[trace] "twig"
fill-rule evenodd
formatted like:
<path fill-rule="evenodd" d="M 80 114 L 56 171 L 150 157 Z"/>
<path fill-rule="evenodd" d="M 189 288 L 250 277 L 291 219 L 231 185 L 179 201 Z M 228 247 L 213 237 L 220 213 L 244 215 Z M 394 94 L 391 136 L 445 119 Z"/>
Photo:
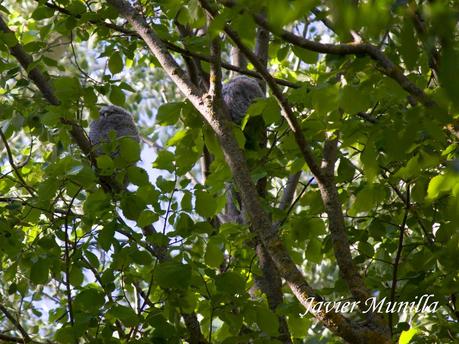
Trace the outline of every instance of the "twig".
<path fill-rule="evenodd" d="M 163 40 L 163 42 L 169 50 L 179 53 L 184 56 L 192 57 L 210 63 L 212 62 L 211 57 L 199 53 L 193 52 L 185 48 L 180 47 L 173 43 Z M 96 25 L 102 25 L 110 29 L 124 34 L 131 37 L 141 38 L 137 32 L 127 29 L 122 26 L 97 20 L 90 20 L 89 22 Z M 228 70 L 233 71 L 259 79 L 263 78 L 256 72 L 227 63 L 222 62 L 222 67 Z M 60 13 L 79 18 L 82 16 L 73 14 L 66 9 L 57 5 L 50 3 L 45 3 L 46 6 L 55 10 Z M 292 88 L 298 88 L 302 86 L 297 83 L 292 82 L 283 79 L 275 78 L 276 82 L 280 85 Z"/>
<path fill-rule="evenodd" d="M 278 225 L 279 227 L 283 225 L 287 219 L 289 215 L 297 203 L 301 198 L 306 190 L 312 183 L 314 181 L 314 177 L 311 177 L 308 181 L 303 187 L 303 188 L 299 194 L 296 198 L 293 203 L 291 203 L 288 209 L 284 218 L 280 221 Z"/>
<path fill-rule="evenodd" d="M 9 342 L 20 343 L 24 343 L 24 339 L 22 338 L 11 336 L 3 334 L 0 334 L 0 341 Z"/>
<path fill-rule="evenodd" d="M 2 312 L 21 334 L 23 338 L 23 342 L 28 343 L 33 341 L 17 319 L 14 317 L 2 303 L 0 303 L 0 311 Z"/>
<path fill-rule="evenodd" d="M 38 68 L 36 67 L 31 68 L 33 61 L 32 57 L 26 53 L 22 46 L 18 43 L 9 49 L 10 51 L 27 73 L 30 79 L 31 79 L 41 92 L 46 100 L 52 105 L 56 106 L 60 104 L 59 100 L 56 96 L 49 82 Z M 60 119 L 63 124 L 70 125 L 70 133 L 75 141 L 83 152 L 88 156 L 93 164 L 95 161 L 91 149 L 91 145 L 85 132 L 78 124 L 71 120 L 63 118 Z M 0 31 L 9 34 L 15 34 L 9 28 L 0 15 Z"/>
<path fill-rule="evenodd" d="M 30 194 L 30 195 L 34 196 L 36 192 L 32 187 L 27 184 L 18 168 L 15 163 L 14 160 L 12 152 L 9 145 L 6 137 L 0 127 L 0 136 L 4 144 L 6 149 L 9 162 L 15 174 L 19 180 L 21 184 Z"/>
<path fill-rule="evenodd" d="M 74 322 L 72 302 L 72 298 L 70 284 L 70 261 L 69 246 L 68 221 L 71 211 L 74 202 L 79 193 L 81 192 L 82 188 L 80 188 L 71 199 L 67 212 L 65 216 L 65 266 L 66 282 L 65 280 L 66 289 L 67 301 L 70 323 L 73 327 Z"/>
<path fill-rule="evenodd" d="M 395 259 L 393 265 L 393 273 L 391 289 L 390 294 L 390 299 L 392 305 L 395 301 L 395 296 L 397 285 L 397 279 L 398 269 L 400 261 L 403 248 L 403 242 L 406 224 L 408 215 L 410 208 L 410 186 L 411 185 L 407 184 L 407 193 L 405 207 L 405 211 L 404 216 L 402 222 L 399 227 L 399 237 L 398 246 Z M 390 311 L 388 317 L 391 336 L 393 335 L 393 316 Z"/>
<path fill-rule="evenodd" d="M 82 256 L 81 258 L 82 260 L 91 271 L 97 281 L 103 289 L 104 291 L 106 290 L 103 282 L 99 273 L 95 267 L 91 265 L 89 261 L 86 257 Z M 116 319 L 115 322 L 116 327 L 120 337 L 125 339 L 125 335 L 122 324 L 121 324 L 120 320 Z M 115 302 L 110 292 L 106 292 L 105 294 L 110 302 L 115 303 Z"/>

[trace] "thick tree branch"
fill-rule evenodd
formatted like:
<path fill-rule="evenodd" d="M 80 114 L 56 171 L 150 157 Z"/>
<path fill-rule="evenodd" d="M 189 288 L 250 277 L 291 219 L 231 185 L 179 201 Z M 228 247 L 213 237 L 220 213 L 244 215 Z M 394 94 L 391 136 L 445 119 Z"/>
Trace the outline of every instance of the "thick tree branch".
<path fill-rule="evenodd" d="M 325 208 L 328 215 L 329 225 L 336 259 L 340 268 L 340 272 L 347 283 L 354 297 L 361 302 L 363 308 L 366 301 L 371 295 L 364 285 L 364 283 L 352 259 L 349 243 L 347 237 L 341 203 L 339 199 L 333 175 L 336 154 L 331 154 L 337 148 L 331 149 L 334 146 L 326 143 L 324 151 L 324 160 L 321 168 L 317 163 L 315 157 L 309 144 L 304 137 L 302 130 L 287 100 L 267 70 L 257 58 L 242 42 L 237 34 L 227 25 L 223 28 L 227 34 L 235 43 L 255 67 L 258 72 L 262 75 L 279 104 L 293 134 L 302 154 L 312 173 L 318 182 Z M 201 5 L 215 19 L 217 13 L 206 0 L 200 0 Z"/>
<path fill-rule="evenodd" d="M 288 283 L 292 291 L 301 303 L 307 307 L 319 300 L 311 287 L 307 284 L 302 275 L 273 231 L 269 218 L 261 206 L 245 160 L 232 132 L 229 121 L 229 115 L 225 112 L 226 108 L 219 108 L 217 103 L 213 102 L 210 96 L 201 94 L 182 71 L 154 32 L 128 2 L 124 0 L 108 0 L 129 22 L 132 26 L 144 40 L 163 68 L 185 95 L 193 104 L 213 129 L 223 149 L 225 157 L 240 192 L 242 200 L 252 226 L 275 262 L 280 274 Z M 387 336 L 369 328 L 352 323 L 341 315 L 335 312 L 313 311 L 314 315 L 320 320 L 331 330 L 348 341 L 354 343 L 388 343 Z M 316 297 L 312 303 L 310 297 Z"/>
<path fill-rule="evenodd" d="M 338 195 L 338 191 L 334 179 L 334 166 L 336 158 L 336 148 L 330 150 L 331 146 L 326 144 L 324 151 L 325 157 L 321 167 L 317 164 L 311 148 L 304 136 L 301 128 L 287 100 L 267 70 L 253 53 L 242 42 L 237 33 L 232 30 L 228 25 L 224 25 L 224 31 L 241 50 L 256 69 L 263 77 L 280 106 L 289 126 L 293 133 L 298 146 L 302 154 L 312 173 L 317 180 L 322 199 L 328 218 L 329 226 L 335 257 L 339 266 L 341 275 L 347 284 L 354 298 L 359 301 L 359 305 L 362 310 L 365 310 L 365 303 L 371 295 L 370 291 L 366 287 L 362 278 L 359 273 L 357 268 L 353 261 L 349 243 L 346 231 L 341 202 Z M 387 326 L 379 315 L 373 313 L 369 315 L 371 323 L 379 330 L 383 337 L 388 338 Z M 206 0 L 200 0 L 201 6 L 210 14 L 212 18 L 216 17 L 218 13 Z M 335 150 L 335 154 L 331 153 Z"/>
<path fill-rule="evenodd" d="M 393 79 L 406 91 L 418 101 L 427 107 L 432 107 L 436 105 L 435 102 L 426 95 L 423 90 L 418 87 L 405 76 L 402 69 L 388 58 L 378 47 L 368 43 L 325 44 L 309 40 L 282 29 L 278 29 L 272 25 L 263 17 L 255 14 L 254 18 L 257 24 L 286 41 L 292 44 L 308 50 L 320 53 L 339 55 L 367 55 L 377 62 L 381 72 L 385 75 Z"/>

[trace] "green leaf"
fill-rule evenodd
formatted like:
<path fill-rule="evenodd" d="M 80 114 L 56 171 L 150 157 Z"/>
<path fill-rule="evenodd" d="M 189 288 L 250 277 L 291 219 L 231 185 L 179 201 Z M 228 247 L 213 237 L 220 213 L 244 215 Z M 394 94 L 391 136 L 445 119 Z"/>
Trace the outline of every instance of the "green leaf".
<path fill-rule="evenodd" d="M 348 159 L 344 158 L 340 158 L 340 162 L 338 167 L 336 181 L 339 182 L 350 182 L 354 176 L 355 172 L 355 168 L 351 162 Z"/>
<path fill-rule="evenodd" d="M 99 170 L 100 175 L 107 176 L 109 176 L 113 174 L 115 166 L 113 161 L 110 156 L 106 155 L 101 155 L 96 158 L 97 168 L 98 166 Z"/>
<path fill-rule="evenodd" d="M 274 98 L 267 98 L 263 99 L 258 99 L 250 105 L 247 111 L 247 115 L 250 117 L 254 117 L 260 115 L 262 115 L 265 125 L 268 126 L 279 121 L 281 117 L 280 109 L 278 104 Z"/>
<path fill-rule="evenodd" d="M 108 64 L 109 69 L 112 74 L 116 74 L 121 72 L 123 69 L 123 60 L 119 52 L 114 52 L 109 59 Z"/>
<path fill-rule="evenodd" d="M 120 142 L 120 155 L 123 160 L 128 163 L 134 163 L 140 160 L 140 155 L 141 151 L 140 146 L 138 142 L 132 138 L 128 137 L 124 137 L 119 140 Z"/>
<path fill-rule="evenodd" d="M 146 202 L 142 198 L 138 197 L 135 193 L 127 192 L 123 193 L 120 204 L 123 212 L 124 216 L 128 219 L 136 221 L 146 206 Z"/>
<path fill-rule="evenodd" d="M 81 267 L 74 265 L 72 265 L 69 276 L 70 278 L 70 283 L 74 286 L 79 286 L 83 283 L 84 279 L 84 275 L 82 270 Z"/>
<path fill-rule="evenodd" d="M 293 46 L 292 51 L 293 49 L 293 53 L 303 61 L 308 64 L 316 64 L 318 59 L 319 54 L 310 50 L 305 49 L 297 46 Z"/>
<path fill-rule="evenodd" d="M 181 263 L 174 261 L 170 261 L 159 264 L 156 269 L 154 277 L 156 281 L 161 288 L 181 289 L 185 289 L 189 286 L 191 279 L 191 274 L 192 270 L 190 265 Z"/>
<path fill-rule="evenodd" d="M 410 329 L 406 331 L 402 331 L 402 332 L 399 339 L 399 344 L 408 344 L 414 336 L 419 330 L 415 328 L 410 328 Z"/>
<path fill-rule="evenodd" d="M 351 114 L 355 114 L 359 112 L 365 112 L 371 105 L 370 98 L 368 94 L 368 91 L 366 92 L 358 87 L 349 85 L 347 85 L 340 89 L 340 107 L 347 113 Z"/>
<path fill-rule="evenodd" d="M 32 18 L 38 21 L 39 20 L 40 20 L 52 17 L 54 14 L 54 10 L 51 9 L 42 5 L 39 5 L 33 12 L 31 16 L 32 16 Z"/>
<path fill-rule="evenodd" d="M 168 140 L 167 145 L 169 146 L 173 146 L 180 142 L 186 136 L 188 132 L 188 129 L 183 129 L 176 131 L 176 133 Z"/>
<path fill-rule="evenodd" d="M 132 327 L 136 326 L 139 322 L 139 316 L 136 314 L 132 308 L 126 306 L 116 305 L 118 306 L 111 307 L 107 313 L 107 317 L 115 320 L 116 319 L 120 320 L 126 327 Z"/>
<path fill-rule="evenodd" d="M 169 102 L 171 103 L 164 104 L 159 107 L 156 117 L 156 121 L 161 125 L 163 126 L 172 125 L 176 124 L 180 116 L 183 106 L 184 108 L 184 103 L 182 102 Z"/>
<path fill-rule="evenodd" d="M 178 235 L 182 237 L 187 237 L 192 233 L 193 225 L 194 227 L 194 223 L 193 221 L 189 215 L 185 213 L 181 213 L 178 217 L 177 221 L 175 225 L 175 229 Z"/>
<path fill-rule="evenodd" d="M 125 104 L 125 95 L 121 88 L 117 86 L 113 85 L 110 87 L 109 100 L 114 104 L 123 107 Z"/>
<path fill-rule="evenodd" d="M 311 90 L 310 95 L 314 109 L 321 114 L 326 114 L 331 111 L 338 109 L 338 104 L 339 96 L 338 89 L 336 85 L 322 85 L 319 87 L 317 87 Z"/>
<path fill-rule="evenodd" d="M 61 101 L 68 102 L 78 99 L 82 92 L 80 84 L 78 79 L 73 77 L 60 77 L 53 80 L 53 85 L 57 96 Z"/>
<path fill-rule="evenodd" d="M 412 21 L 403 21 L 403 25 L 400 34 L 400 43 L 398 46 L 399 51 L 408 69 L 412 70 L 418 65 L 417 60 L 419 57 L 419 53 L 417 44 L 417 40 L 415 32 Z"/>
<path fill-rule="evenodd" d="M 373 257 L 375 252 L 374 249 L 373 245 L 370 244 L 366 242 L 361 241 L 358 245 L 358 251 L 364 254 L 366 257 L 371 258 Z"/>
<path fill-rule="evenodd" d="M 361 212 L 367 212 L 375 208 L 381 202 L 385 200 L 386 194 L 384 188 L 379 184 L 368 184 L 361 190 L 357 193 L 356 198 L 350 210 L 349 211 L 349 215 L 354 216 Z"/>
<path fill-rule="evenodd" d="M 87 288 L 78 293 L 75 297 L 74 302 L 74 306 L 75 308 L 84 312 L 93 313 L 98 312 L 105 302 L 105 297 L 102 291 L 94 288 Z"/>
<path fill-rule="evenodd" d="M 146 210 L 142 211 L 137 220 L 137 223 L 139 227 L 144 227 L 149 225 L 155 222 L 159 219 L 159 216 L 153 212 L 149 210 Z"/>
<path fill-rule="evenodd" d="M 215 240 L 209 240 L 208 244 L 207 245 L 204 258 L 206 265 L 207 265 L 213 268 L 219 268 L 222 263 L 223 263 L 224 259 L 223 249 L 221 248 L 221 244 L 220 244 Z"/>
<path fill-rule="evenodd" d="M 279 323 L 278 318 L 270 309 L 262 307 L 257 307 L 256 314 L 258 327 L 264 332 L 273 337 L 279 335 Z"/>
<path fill-rule="evenodd" d="M 322 252 L 322 241 L 316 238 L 313 238 L 309 240 L 307 247 L 305 251 L 305 255 L 308 261 L 318 264 L 322 261 L 323 256 L 321 250 Z"/>
<path fill-rule="evenodd" d="M 230 295 L 240 294 L 244 294 L 246 286 L 245 278 L 236 272 L 228 271 L 216 277 L 215 281 L 218 292 L 223 293 Z"/>
<path fill-rule="evenodd" d="M 115 226 L 112 224 L 108 224 L 103 227 L 103 228 L 99 233 L 97 240 L 98 243 L 103 250 L 107 252 L 112 244 L 114 240 L 115 230 Z"/>
<path fill-rule="evenodd" d="M 18 44 L 18 41 L 14 33 L 12 32 L 5 32 L 7 33 L 1 32 L 0 35 L 0 41 L 2 42 L 9 48 L 13 47 Z"/>
<path fill-rule="evenodd" d="M 145 251 L 134 250 L 130 255 L 134 263 L 141 265 L 148 266 L 152 265 L 153 259 L 151 255 L 151 254 Z"/>
<path fill-rule="evenodd" d="M 376 176 L 378 172 L 379 167 L 378 166 L 377 156 L 378 156 L 376 149 L 373 142 L 369 140 L 364 150 L 360 155 L 360 159 L 364 167 L 364 172 L 366 177 L 369 182 L 372 182 Z"/>
<path fill-rule="evenodd" d="M 168 170 L 166 171 L 172 172 L 176 169 L 174 164 L 175 160 L 175 156 L 173 153 L 166 150 L 162 150 L 160 151 L 159 151 L 156 159 L 153 163 L 153 167 L 159 169 Z"/>
<path fill-rule="evenodd" d="M 30 280 L 35 284 L 45 284 L 48 282 L 49 274 L 49 263 L 47 260 L 43 259 L 39 259 L 31 266 L 30 275 Z"/>
<path fill-rule="evenodd" d="M 135 166 L 129 166 L 127 170 L 127 173 L 129 181 L 138 186 L 146 185 L 149 184 L 149 178 L 147 172 L 142 168 Z"/>
<path fill-rule="evenodd" d="M 98 257 L 93 253 L 90 251 L 85 251 L 85 255 L 87 259 L 93 268 L 98 268 L 99 264 L 100 264 L 99 261 Z"/>
<path fill-rule="evenodd" d="M 75 332 L 73 328 L 69 326 L 64 326 L 59 329 L 55 332 L 54 339 L 58 342 L 64 344 L 73 343 L 77 341 L 78 341 L 78 336 L 76 336 L 74 332 Z"/>
<path fill-rule="evenodd" d="M 289 328 L 292 336 L 296 338 L 300 338 L 308 336 L 307 335 L 308 329 L 310 326 L 310 320 L 304 317 L 304 318 L 292 315 L 289 315 L 287 319 L 288 325 Z"/>
<path fill-rule="evenodd" d="M 70 4 L 65 7 L 74 15 L 80 15 L 86 12 L 86 5 L 80 0 L 72 0 Z"/>
<path fill-rule="evenodd" d="M 451 173 L 447 173 L 433 177 L 429 183 L 427 191 L 427 200 L 429 201 L 433 200 L 437 198 L 445 193 L 450 192 L 455 185 L 459 182 L 459 176 L 455 174 Z"/>
<path fill-rule="evenodd" d="M 459 51 L 452 46 L 454 45 L 448 45 L 442 50 L 441 63 L 439 66 L 439 77 L 441 85 L 445 90 L 450 100 L 454 103 L 456 107 L 459 107 L 459 100 L 457 96 L 459 93 L 459 79 L 456 77 L 459 73 L 459 66 L 457 62 L 459 59 Z"/>
<path fill-rule="evenodd" d="M 202 216 L 206 218 L 209 218 L 214 216 L 216 212 L 217 208 L 217 203 L 214 197 L 209 193 L 205 191 L 199 190 L 198 189 L 195 193 L 196 201 L 195 208 L 197 213 Z"/>

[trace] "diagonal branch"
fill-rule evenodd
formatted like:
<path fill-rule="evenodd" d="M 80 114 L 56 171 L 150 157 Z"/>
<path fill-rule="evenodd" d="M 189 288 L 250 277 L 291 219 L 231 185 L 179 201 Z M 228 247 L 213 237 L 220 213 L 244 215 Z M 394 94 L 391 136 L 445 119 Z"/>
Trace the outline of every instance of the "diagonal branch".
<path fill-rule="evenodd" d="M 28 334 L 19 322 L 8 310 L 4 305 L 0 303 L 0 310 L 5 316 L 14 326 L 21 334 L 23 338 L 23 342 L 26 343 L 33 342 L 29 335 Z"/>
<path fill-rule="evenodd" d="M 144 40 L 165 71 L 178 87 L 193 104 L 212 128 L 218 138 L 235 181 L 241 193 L 242 200 L 252 226 L 275 262 L 282 277 L 286 280 L 294 294 L 303 305 L 308 308 L 322 300 L 308 284 L 273 230 L 272 225 L 258 198 L 255 186 L 251 179 L 247 164 L 231 130 L 228 115 L 225 108 L 219 107 L 218 102 L 213 102 L 211 96 L 202 94 L 197 90 L 189 79 L 178 66 L 154 31 L 148 26 L 146 22 L 126 0 L 108 0 L 132 26 Z M 385 333 L 352 322 L 336 312 L 327 312 L 313 309 L 312 313 L 332 331 L 346 340 L 353 343 L 389 343 Z"/>
<path fill-rule="evenodd" d="M 267 83 L 272 93 L 277 100 L 288 123 L 293 133 L 298 146 L 305 160 L 318 183 L 324 205 L 328 216 L 330 232 L 336 259 L 340 268 L 341 273 L 355 299 L 360 301 L 361 307 L 364 307 L 365 302 L 371 295 L 370 291 L 366 288 L 362 279 L 352 259 L 349 242 L 347 236 L 341 202 L 340 202 L 333 174 L 336 157 L 336 144 L 326 143 L 324 150 L 324 160 L 321 167 L 317 163 L 310 146 L 304 136 L 301 128 L 288 102 L 268 71 L 250 49 L 243 44 L 237 33 L 232 30 L 228 25 L 224 25 L 224 29 L 226 33 L 246 56 L 256 69 L 263 77 Z M 217 11 L 205 0 L 200 0 L 201 6 L 214 18 L 218 15 Z"/>
<path fill-rule="evenodd" d="M 368 43 L 325 44 L 309 40 L 282 29 L 277 28 L 272 25 L 262 16 L 255 14 L 253 16 L 256 23 L 277 36 L 290 43 L 305 49 L 320 53 L 339 55 L 366 55 L 376 61 L 382 73 L 396 81 L 399 85 L 419 102 L 427 107 L 431 107 L 436 106 L 436 103 L 404 75 L 402 68 L 393 62 L 377 47 Z"/>

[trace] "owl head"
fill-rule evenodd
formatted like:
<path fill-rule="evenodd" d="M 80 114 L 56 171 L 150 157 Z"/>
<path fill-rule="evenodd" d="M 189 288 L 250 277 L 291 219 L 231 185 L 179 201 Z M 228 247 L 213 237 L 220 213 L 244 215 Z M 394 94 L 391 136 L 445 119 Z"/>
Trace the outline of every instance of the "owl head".
<path fill-rule="evenodd" d="M 114 105 L 106 105 L 101 108 L 99 112 L 100 117 L 105 118 L 107 118 L 112 115 L 124 115 L 130 117 L 131 117 L 131 114 L 121 107 Z"/>

